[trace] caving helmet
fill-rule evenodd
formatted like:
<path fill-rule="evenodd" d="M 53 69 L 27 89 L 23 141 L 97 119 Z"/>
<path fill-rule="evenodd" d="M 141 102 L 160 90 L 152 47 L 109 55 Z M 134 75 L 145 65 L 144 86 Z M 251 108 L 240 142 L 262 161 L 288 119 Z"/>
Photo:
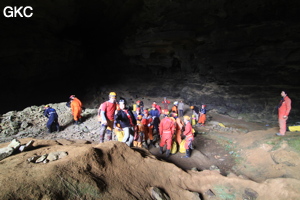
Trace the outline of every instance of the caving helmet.
<path fill-rule="evenodd" d="M 109 95 L 110 98 L 112 98 L 116 99 L 116 95 L 117 96 L 115 92 L 110 92 Z"/>
<path fill-rule="evenodd" d="M 190 121 L 190 117 L 186 115 L 183 117 L 183 118 L 189 121 Z"/>

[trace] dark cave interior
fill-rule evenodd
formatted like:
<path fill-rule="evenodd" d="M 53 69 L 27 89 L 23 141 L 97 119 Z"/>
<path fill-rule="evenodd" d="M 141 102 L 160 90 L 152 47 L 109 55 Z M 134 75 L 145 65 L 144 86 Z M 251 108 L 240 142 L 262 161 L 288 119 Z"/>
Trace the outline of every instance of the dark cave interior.
<path fill-rule="evenodd" d="M 138 77 L 138 81 L 150 84 L 158 84 L 162 89 L 156 93 L 145 87 L 142 93 L 163 96 L 167 95 L 191 102 L 208 101 L 218 110 L 235 109 L 240 113 L 270 111 L 273 107 L 265 104 L 279 101 L 281 89 L 288 90 L 293 101 L 293 111 L 292 115 L 295 121 L 300 113 L 298 102 L 300 91 L 299 73 L 300 43 L 298 15 L 299 2 L 295 0 L 286 2 L 282 0 L 250 1 L 227 0 L 218 2 L 174 0 L 170 1 L 154 0 L 113 0 L 65 1 L 50 0 L 46 1 L 25 1 L 7 1 L 0 3 L 2 11 L 6 6 L 32 6 L 34 15 L 30 18 L 22 17 L 6 17 L 2 14 L 0 21 L 1 31 L 0 30 L 1 46 L 0 60 L 1 70 L 0 79 L 2 95 L 0 113 L 23 109 L 28 106 L 67 101 L 70 94 L 84 96 L 89 88 L 105 84 L 126 84 Z M 162 86 L 167 79 L 168 87 Z M 209 84 L 214 84 L 218 86 L 214 88 Z M 245 99 L 248 105 L 244 108 Z M 224 100 L 230 102 L 224 104 Z"/>

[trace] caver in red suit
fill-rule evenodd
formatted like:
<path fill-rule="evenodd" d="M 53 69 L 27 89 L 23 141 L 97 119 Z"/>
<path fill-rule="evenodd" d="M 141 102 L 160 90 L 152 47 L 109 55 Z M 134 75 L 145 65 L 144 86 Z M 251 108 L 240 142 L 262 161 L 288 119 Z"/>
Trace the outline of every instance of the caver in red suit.
<path fill-rule="evenodd" d="M 291 109 L 291 100 L 287 95 L 286 91 L 282 91 L 281 93 L 282 99 L 279 104 L 278 107 L 278 120 L 280 129 L 279 133 L 275 134 L 279 136 L 285 135 L 286 129 L 286 122 Z"/>
<path fill-rule="evenodd" d="M 159 127 L 160 137 L 161 137 L 160 144 L 160 153 L 163 153 L 163 149 L 164 145 L 167 145 L 166 157 L 167 157 L 171 154 L 170 153 L 172 142 L 172 137 L 174 133 L 175 129 L 175 125 L 173 120 L 167 116 L 161 120 Z"/>
<path fill-rule="evenodd" d="M 184 130 L 183 135 L 185 135 L 186 136 L 185 141 L 186 141 L 185 143 L 186 155 L 185 157 L 187 158 L 191 156 L 191 148 L 190 148 L 192 144 L 193 139 L 194 141 L 194 136 L 191 123 L 190 124 L 190 120 L 189 116 L 184 116 L 185 128 L 185 132 Z"/>

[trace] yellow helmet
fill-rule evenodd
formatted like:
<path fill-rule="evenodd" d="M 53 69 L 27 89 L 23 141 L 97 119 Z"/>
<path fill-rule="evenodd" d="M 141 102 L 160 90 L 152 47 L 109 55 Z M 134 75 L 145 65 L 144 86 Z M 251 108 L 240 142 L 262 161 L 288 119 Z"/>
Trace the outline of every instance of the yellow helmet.
<path fill-rule="evenodd" d="M 45 105 L 44 108 L 49 108 L 50 106 L 49 105 Z"/>
<path fill-rule="evenodd" d="M 109 95 L 109 97 L 113 97 L 116 98 L 116 96 L 117 96 L 115 92 L 110 92 Z"/>
<path fill-rule="evenodd" d="M 189 121 L 190 121 L 190 117 L 186 115 L 183 117 L 183 118 Z"/>

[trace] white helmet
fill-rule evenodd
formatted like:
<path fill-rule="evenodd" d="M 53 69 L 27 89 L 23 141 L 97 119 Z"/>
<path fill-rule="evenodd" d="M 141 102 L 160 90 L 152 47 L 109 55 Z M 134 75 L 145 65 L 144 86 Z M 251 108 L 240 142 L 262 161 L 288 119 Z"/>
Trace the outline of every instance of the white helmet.
<path fill-rule="evenodd" d="M 178 101 L 176 101 L 175 100 L 174 105 L 178 105 Z"/>

